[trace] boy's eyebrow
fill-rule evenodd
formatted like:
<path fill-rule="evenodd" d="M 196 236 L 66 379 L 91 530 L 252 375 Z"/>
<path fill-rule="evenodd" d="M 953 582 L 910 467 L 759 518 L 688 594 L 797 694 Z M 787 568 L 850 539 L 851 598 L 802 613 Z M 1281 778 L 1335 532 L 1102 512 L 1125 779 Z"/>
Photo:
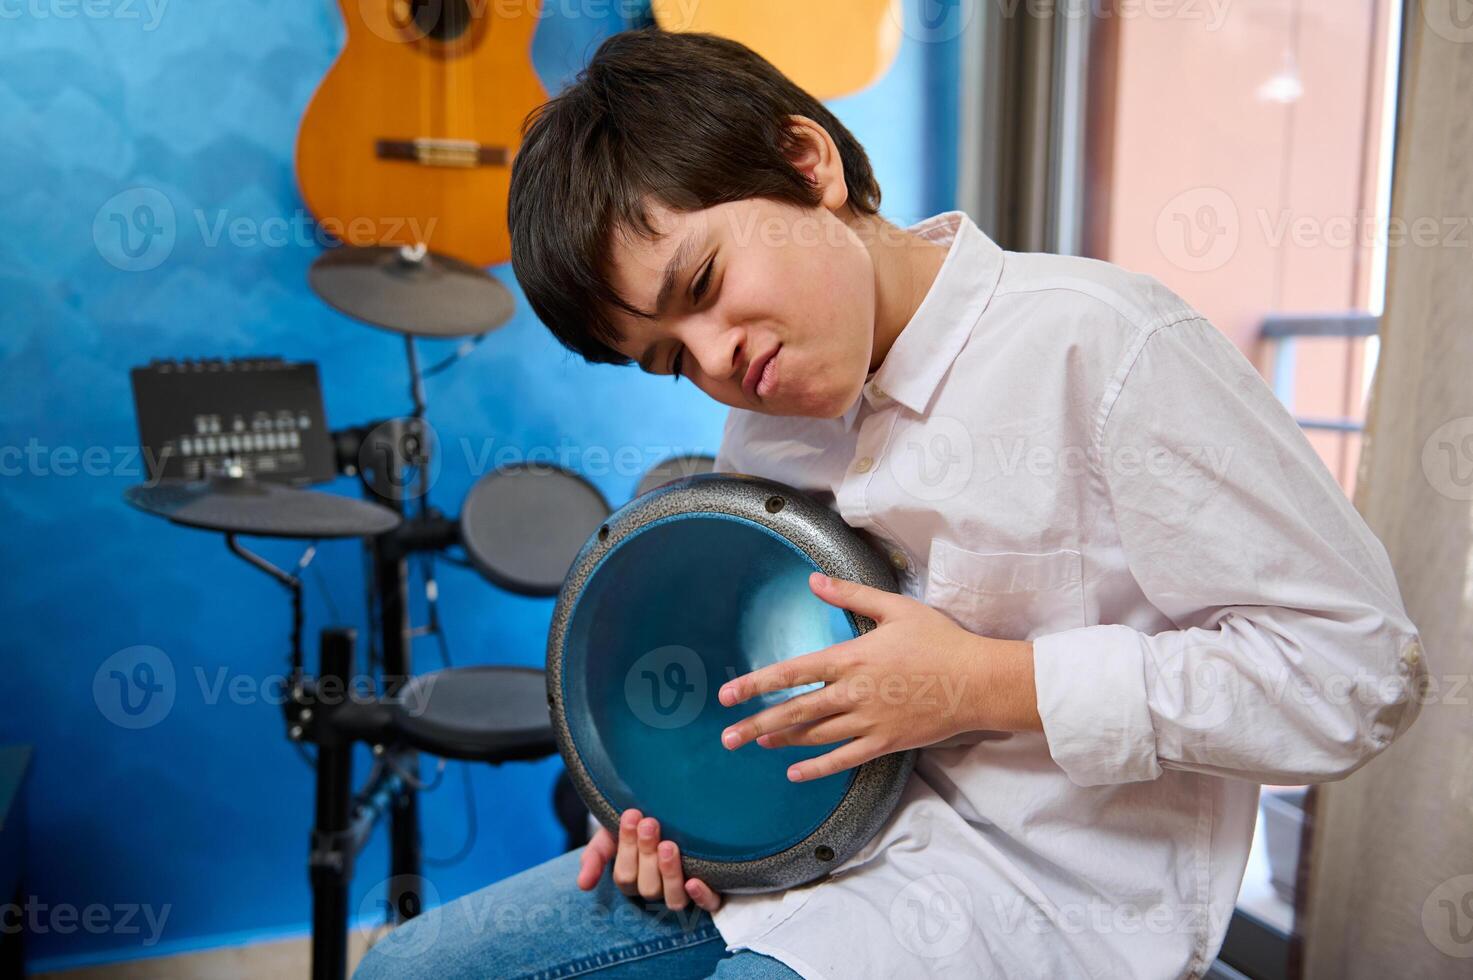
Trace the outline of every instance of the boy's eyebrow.
<path fill-rule="evenodd" d="M 700 241 L 698 234 L 692 233 L 685 238 L 672 256 L 665 270 L 661 287 L 656 300 L 655 311 L 656 316 L 662 315 L 678 282 L 693 258 Z M 639 358 L 639 367 L 648 374 L 655 351 L 655 344 L 651 343 Z"/>

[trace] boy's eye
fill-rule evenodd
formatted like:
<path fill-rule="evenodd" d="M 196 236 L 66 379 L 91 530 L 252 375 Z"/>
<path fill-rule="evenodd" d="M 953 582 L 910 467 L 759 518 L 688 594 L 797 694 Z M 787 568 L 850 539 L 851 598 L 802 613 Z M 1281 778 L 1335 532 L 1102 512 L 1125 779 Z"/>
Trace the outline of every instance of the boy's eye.
<path fill-rule="evenodd" d="M 693 292 L 693 297 L 696 302 L 699 302 L 708 288 L 714 269 L 714 260 L 709 263 L 696 283 Z"/>

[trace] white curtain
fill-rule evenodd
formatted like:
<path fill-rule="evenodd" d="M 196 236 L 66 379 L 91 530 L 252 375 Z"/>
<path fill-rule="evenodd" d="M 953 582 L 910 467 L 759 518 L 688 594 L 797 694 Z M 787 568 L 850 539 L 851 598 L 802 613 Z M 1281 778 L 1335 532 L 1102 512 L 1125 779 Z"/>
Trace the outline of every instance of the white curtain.
<path fill-rule="evenodd" d="M 1410 0 L 1404 21 L 1407 38 L 1395 180 L 1387 306 L 1355 503 L 1390 552 L 1408 611 L 1421 632 L 1431 680 L 1420 718 L 1385 754 L 1343 782 L 1319 786 L 1312 824 L 1305 908 L 1299 926 L 1304 938 L 1304 976 L 1310 980 L 1473 977 L 1473 682 L 1473 399 L 1473 53 L 1473 0 Z"/>

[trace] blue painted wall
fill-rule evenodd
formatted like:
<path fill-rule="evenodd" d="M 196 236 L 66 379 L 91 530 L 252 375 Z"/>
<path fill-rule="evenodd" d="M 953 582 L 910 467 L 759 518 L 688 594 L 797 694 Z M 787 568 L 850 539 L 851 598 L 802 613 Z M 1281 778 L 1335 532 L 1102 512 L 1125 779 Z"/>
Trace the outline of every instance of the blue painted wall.
<path fill-rule="evenodd" d="M 329 421 L 340 426 L 407 411 L 401 344 L 328 311 L 304 286 L 316 246 L 295 187 L 290 158 L 298 117 L 343 39 L 338 11 L 326 0 L 24 0 L 0 8 L 0 418 L 0 526 L 5 527 L 0 621 L 7 622 L 0 741 L 35 744 L 27 883 L 31 968 L 51 969 L 305 931 L 308 907 L 304 854 L 312 802 L 310 773 L 287 743 L 269 684 L 284 668 L 289 612 L 280 588 L 227 554 L 220 539 L 146 518 L 121 504 L 121 490 L 141 479 L 127 369 L 157 356 L 281 355 L 320 363 Z M 502 448 L 525 455 L 537 447 L 590 476 L 615 505 L 627 499 L 642 468 L 673 450 L 715 450 L 725 410 L 689 386 L 571 360 L 525 309 L 463 364 L 430 382 L 431 415 L 445 455 L 432 499 L 449 512 Z M 874 155 L 889 218 L 905 224 L 953 206 L 957 46 L 945 26 L 934 36 L 913 29 L 893 71 L 879 84 L 834 106 Z M 473 852 L 456 866 L 429 870 L 443 900 L 557 855 L 563 840 L 548 803 L 558 764 L 553 762 L 470 770 L 481 828 Z M 455 662 L 540 664 L 552 603 L 505 596 L 458 568 L 442 567 L 443 614 Z M 309 577 L 308 629 L 362 618 L 361 554 L 353 543 L 324 545 Z M 560 3 L 539 28 L 534 61 L 552 91 L 619 22 L 614 16 L 568 16 L 579 5 Z M 425 849 L 431 857 L 455 853 L 467 833 L 460 765 L 450 765 L 441 789 L 425 799 Z M 132 272 L 112 217 L 163 199 L 175 218 L 155 247 L 171 249 L 156 267 Z M 123 714 L 111 668 L 147 660 L 163 689 L 141 717 Z M 358 866 L 353 908 L 372 913 L 386 871 L 381 831 Z M 292 231 L 269 242 L 212 241 L 206 231 L 222 220 Z M 259 550 L 280 564 L 296 558 L 295 546 L 261 541 Z M 620 467 L 589 453 L 623 449 L 636 463 Z M 417 650 L 421 670 L 439 665 L 433 644 Z M 493 271 L 515 290 L 508 267 Z M 450 348 L 427 344 L 429 360 Z"/>

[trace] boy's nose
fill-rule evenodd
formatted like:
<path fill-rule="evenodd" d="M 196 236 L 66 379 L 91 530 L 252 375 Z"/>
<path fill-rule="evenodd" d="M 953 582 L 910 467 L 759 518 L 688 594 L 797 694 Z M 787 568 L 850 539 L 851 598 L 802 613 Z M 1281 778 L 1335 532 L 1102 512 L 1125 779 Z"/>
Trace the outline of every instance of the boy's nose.
<path fill-rule="evenodd" d="M 741 386 L 747 364 L 746 344 L 744 339 L 722 335 L 706 340 L 699 349 L 692 349 L 702 371 L 709 378 L 723 382 L 731 382 Z"/>

